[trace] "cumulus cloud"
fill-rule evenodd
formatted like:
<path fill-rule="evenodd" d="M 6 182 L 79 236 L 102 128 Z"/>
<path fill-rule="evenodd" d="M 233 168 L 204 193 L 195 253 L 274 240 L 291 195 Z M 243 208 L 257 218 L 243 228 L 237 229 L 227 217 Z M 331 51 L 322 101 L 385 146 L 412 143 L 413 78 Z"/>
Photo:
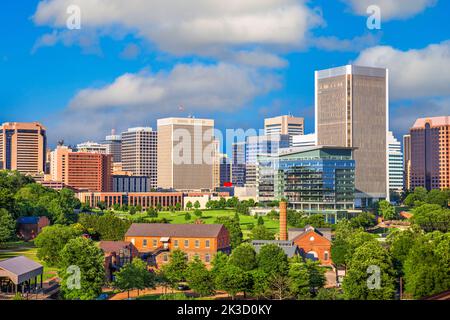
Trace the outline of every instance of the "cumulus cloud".
<path fill-rule="evenodd" d="M 118 77 L 111 83 L 99 88 L 87 88 L 80 91 L 75 95 L 59 118 L 51 123 L 57 123 L 58 127 L 52 129 L 59 134 L 58 138 L 83 137 L 97 137 L 111 128 L 132 125 L 147 125 L 159 117 L 179 115 L 186 116 L 180 113 L 179 109 L 182 105 L 186 111 L 198 114 L 213 112 L 234 112 L 244 107 L 252 102 L 254 98 L 281 87 L 280 79 L 275 75 L 254 69 L 223 63 L 209 65 L 199 64 L 188 65 L 184 64 L 177 64 L 171 71 L 152 72 L 148 70 L 144 70 L 138 73 L 127 73 Z M 87 118 L 90 125 L 86 126 Z"/>
<path fill-rule="evenodd" d="M 421 99 L 421 100 L 399 105 L 395 108 L 390 108 L 392 109 L 390 117 L 390 126 L 393 131 L 399 135 L 406 134 L 412 126 L 417 118 L 440 116 L 446 116 L 450 114 L 450 97 L 443 97 L 445 98 Z"/>
<path fill-rule="evenodd" d="M 381 11 L 381 16 L 383 20 L 399 19 L 403 19 L 408 18 L 414 16 L 423 11 L 427 8 L 433 6 L 438 0 L 340 0 L 346 3 L 355 14 L 360 15 L 367 15 L 367 8 L 371 5 L 376 5 L 380 7 Z"/>
<path fill-rule="evenodd" d="M 274 46 L 296 46 L 301 44 L 305 39 L 309 30 L 313 27 L 323 23 L 320 15 L 306 6 L 302 0 L 231 0 L 227 1 L 217 0 L 199 0 L 193 1 L 171 0 L 48 0 L 40 2 L 33 17 L 34 22 L 38 25 L 45 25 L 58 29 L 65 28 L 68 15 L 65 11 L 69 5 L 78 5 L 81 10 L 82 29 L 109 30 L 118 28 L 154 43 L 162 50 L 170 53 L 182 55 L 187 54 L 205 54 L 210 55 L 225 48 L 251 45 Z"/>
<path fill-rule="evenodd" d="M 376 35 L 371 33 L 361 36 L 357 36 L 351 39 L 339 39 L 338 37 L 332 36 L 312 38 L 310 42 L 312 46 L 324 50 L 328 51 L 349 52 L 358 52 L 362 50 L 375 45 L 379 42 L 381 35 L 380 33 L 376 34 Z"/>
<path fill-rule="evenodd" d="M 367 49 L 362 52 L 353 64 L 380 67 L 387 67 L 390 71 L 390 82 L 391 86 L 390 95 L 392 99 L 408 99 L 424 97 L 434 97 L 450 95 L 450 41 L 445 41 L 438 44 L 432 44 L 422 49 L 413 49 L 405 51 L 400 50 L 387 46 L 378 46 Z"/>

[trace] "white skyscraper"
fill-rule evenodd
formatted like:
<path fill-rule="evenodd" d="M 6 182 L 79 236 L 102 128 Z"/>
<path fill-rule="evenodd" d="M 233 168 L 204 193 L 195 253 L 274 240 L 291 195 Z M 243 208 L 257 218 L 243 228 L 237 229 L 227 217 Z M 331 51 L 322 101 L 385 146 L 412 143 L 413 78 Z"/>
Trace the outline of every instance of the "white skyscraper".
<path fill-rule="evenodd" d="M 389 190 L 394 191 L 401 192 L 403 188 L 404 175 L 403 174 L 403 155 L 401 147 L 401 143 L 396 139 L 391 131 L 389 131 L 387 140 L 388 144 L 389 180 Z"/>

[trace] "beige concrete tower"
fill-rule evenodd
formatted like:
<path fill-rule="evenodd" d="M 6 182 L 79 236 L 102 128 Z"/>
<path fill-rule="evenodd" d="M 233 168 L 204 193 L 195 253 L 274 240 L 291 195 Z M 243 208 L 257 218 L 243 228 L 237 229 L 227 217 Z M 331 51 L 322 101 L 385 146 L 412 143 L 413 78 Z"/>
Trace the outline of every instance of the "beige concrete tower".
<path fill-rule="evenodd" d="M 46 135 L 46 128 L 41 124 L 36 122 L 32 123 L 5 123 L 0 126 L 0 169 L 12 170 L 16 170 L 24 174 L 43 174 L 45 170 L 47 142 Z"/>
<path fill-rule="evenodd" d="M 215 148 L 214 137 L 214 120 L 189 118 L 164 118 L 157 121 L 158 129 L 158 187 L 169 189 L 187 190 L 188 189 L 213 189 L 213 172 Z"/>
<path fill-rule="evenodd" d="M 356 148 L 354 155 L 356 166 L 355 189 L 356 206 L 367 206 L 377 200 L 389 197 L 388 186 L 388 160 L 387 143 L 389 104 L 388 81 L 388 69 L 376 68 L 349 65 L 315 72 L 315 123 L 318 145 L 340 146 Z"/>

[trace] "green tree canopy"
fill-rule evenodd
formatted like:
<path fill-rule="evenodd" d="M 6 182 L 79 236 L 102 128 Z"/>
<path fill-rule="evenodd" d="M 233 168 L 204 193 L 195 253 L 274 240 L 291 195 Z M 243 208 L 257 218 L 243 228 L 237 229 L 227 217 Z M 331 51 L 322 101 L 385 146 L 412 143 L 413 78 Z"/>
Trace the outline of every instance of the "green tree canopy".
<path fill-rule="evenodd" d="M 0 208 L 0 246 L 4 243 L 9 241 L 14 237 L 15 233 L 16 222 L 15 221 L 11 215 L 6 209 L 2 208 Z"/>
<path fill-rule="evenodd" d="M 162 267 L 162 270 L 166 277 L 170 282 L 172 286 L 176 286 L 180 282 L 185 280 L 185 274 L 187 267 L 187 257 L 185 253 L 178 249 L 171 252 L 170 256 L 170 260 L 167 264 Z"/>
<path fill-rule="evenodd" d="M 262 246 L 257 256 L 258 267 L 263 271 L 269 275 L 277 274 L 284 275 L 288 274 L 288 260 L 286 255 L 280 247 L 275 244 L 269 244 Z"/>
<path fill-rule="evenodd" d="M 243 239 L 243 234 L 240 225 L 239 220 L 226 216 L 221 216 L 223 217 L 218 217 L 215 222 L 215 223 L 219 224 L 223 224 L 228 231 L 230 235 L 230 240 L 231 246 L 234 250 L 238 245 L 242 243 Z"/>
<path fill-rule="evenodd" d="M 347 299 L 356 300 L 389 300 L 394 298 L 395 292 L 395 272 L 391 257 L 386 249 L 382 247 L 378 241 L 373 240 L 364 243 L 357 247 L 348 265 L 348 270 L 343 282 L 343 287 L 344 295 Z"/>
<path fill-rule="evenodd" d="M 250 238 L 253 240 L 275 240 L 275 234 L 263 225 L 258 225 L 253 228 L 250 234 Z"/>
<path fill-rule="evenodd" d="M 202 261 L 196 256 L 191 262 L 189 262 L 185 272 L 185 277 L 191 289 L 195 292 L 201 296 L 208 296 L 213 294 L 215 285 L 214 278 L 212 274 L 206 267 Z"/>
<path fill-rule="evenodd" d="M 450 231 L 450 209 L 445 209 L 440 206 L 436 204 L 424 204 L 420 206 L 413 209 L 413 217 L 409 220 L 413 223 L 419 226 L 426 232 L 431 232 L 435 231 L 448 232 Z"/>
<path fill-rule="evenodd" d="M 44 227 L 42 232 L 38 235 L 34 241 L 34 243 L 37 247 L 37 257 L 51 266 L 58 266 L 61 261 L 61 251 L 69 241 L 78 237 L 81 235 L 81 232 L 72 226 L 56 225 Z"/>
<path fill-rule="evenodd" d="M 148 288 L 155 288 L 156 282 L 156 277 L 154 273 L 148 271 L 147 267 L 145 262 L 140 259 L 135 259 L 131 262 L 122 267 L 119 271 L 115 273 L 115 277 L 114 286 L 122 291 L 128 291 L 128 298 L 129 296 L 129 291 L 134 289 L 141 290 Z"/>
<path fill-rule="evenodd" d="M 244 271 L 250 271 L 256 268 L 257 266 L 256 252 L 252 245 L 247 243 L 241 243 L 238 247 L 234 249 L 229 259 L 229 263 L 233 265 L 238 267 Z"/>
<path fill-rule="evenodd" d="M 61 279 L 61 293 L 64 299 L 72 300 L 76 299 L 85 300 L 91 300 L 96 298 L 102 291 L 102 287 L 105 282 L 104 255 L 101 249 L 91 240 L 86 238 L 79 237 L 70 240 L 61 251 L 60 256 L 59 269 L 58 274 Z"/>

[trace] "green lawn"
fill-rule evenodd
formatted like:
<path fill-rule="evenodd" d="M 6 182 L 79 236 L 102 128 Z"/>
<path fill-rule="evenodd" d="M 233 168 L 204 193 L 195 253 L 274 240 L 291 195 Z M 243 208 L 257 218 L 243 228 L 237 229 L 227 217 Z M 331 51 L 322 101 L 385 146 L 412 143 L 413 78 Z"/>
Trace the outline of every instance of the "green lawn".
<path fill-rule="evenodd" d="M 32 242 L 12 242 L 7 244 L 4 248 L 0 249 L 0 260 L 11 258 L 22 255 L 35 261 L 43 265 L 44 269 L 43 280 L 45 281 L 56 276 L 57 276 L 57 269 L 53 267 L 48 267 L 44 262 L 40 261 L 37 257 L 37 249 Z"/>
<path fill-rule="evenodd" d="M 177 211 L 173 213 L 166 211 L 159 212 L 158 217 L 159 219 L 163 218 L 167 219 L 170 223 L 175 224 L 180 224 L 193 223 L 196 218 L 192 210 L 190 212 L 191 216 L 191 220 L 187 221 L 185 219 L 185 215 L 186 211 Z M 223 210 L 202 210 L 202 215 L 201 219 L 207 224 L 213 224 L 218 217 L 228 216 L 233 217 L 235 213 L 234 209 L 225 209 Z M 244 237 L 248 237 L 250 230 L 248 229 L 250 224 L 256 225 L 258 220 L 253 217 L 254 216 L 240 215 L 240 222 Z M 264 225 L 273 232 L 276 233 L 279 231 L 279 221 L 270 219 L 266 217 L 263 217 L 264 221 Z M 120 212 L 115 212 L 116 215 L 122 217 L 128 217 L 132 219 L 136 219 L 146 217 L 146 213 L 137 213 L 133 215 L 129 215 L 128 213 Z M 146 220 L 151 220 L 151 218 L 146 218 Z"/>

